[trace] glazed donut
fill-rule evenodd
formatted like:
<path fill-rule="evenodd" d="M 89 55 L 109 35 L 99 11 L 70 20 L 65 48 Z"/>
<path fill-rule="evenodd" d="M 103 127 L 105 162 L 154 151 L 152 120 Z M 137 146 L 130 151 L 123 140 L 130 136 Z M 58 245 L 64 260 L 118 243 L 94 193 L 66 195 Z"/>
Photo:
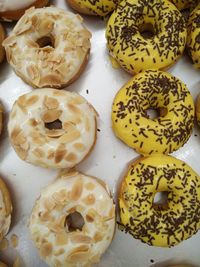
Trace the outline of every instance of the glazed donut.
<path fill-rule="evenodd" d="M 3 110 L 4 112 L 2 104 L 0 102 L 0 134 L 1 134 L 3 126 Z"/>
<path fill-rule="evenodd" d="M 200 69 L 200 24 L 199 20 L 200 14 L 200 3 L 191 13 L 189 18 L 188 25 L 188 32 L 187 45 L 188 53 L 190 56 L 195 67 Z"/>
<path fill-rule="evenodd" d="M 53 7 L 45 7 L 47 8 L 37 9 L 32 8 L 27 11 L 23 17 L 19 20 L 10 36 L 2 43 L 6 51 L 7 59 L 18 75 L 26 82 L 32 86 L 41 88 L 46 87 L 61 88 L 67 86 L 79 77 L 87 62 L 89 55 L 91 33 L 82 25 L 82 18 L 78 15 Z"/>
<path fill-rule="evenodd" d="M 94 15 L 105 16 L 109 13 L 114 10 L 119 0 L 92 0 L 94 1 L 86 0 L 66 0 L 69 5 L 75 10 L 81 13 L 88 15 Z"/>
<path fill-rule="evenodd" d="M 10 227 L 11 221 L 12 205 L 9 192 L 6 185 L 5 184 L 1 178 L 0 179 L 0 242 L 8 232 Z"/>
<path fill-rule="evenodd" d="M 110 244 L 113 238 L 115 230 L 115 207 L 109 191 L 106 185 L 101 180 L 75 172 L 65 174 L 48 186 L 43 190 L 40 197 L 36 202 L 31 215 L 29 226 L 31 238 L 36 246 L 39 250 L 42 259 L 51 266 L 58 266 L 62 267 L 67 266 L 89 266 L 99 261 L 101 256 L 106 250 Z"/>
<path fill-rule="evenodd" d="M 60 90 L 50 89 L 39 89 L 21 96 L 20 96 L 13 106 L 9 119 L 8 130 L 11 143 L 19 157 L 27 162 L 49 168 L 71 168 L 83 160 L 89 153 L 91 151 L 96 140 L 96 133 L 97 129 L 96 124 L 96 119 L 97 115 L 93 107 L 81 96 L 75 93 Z"/>
<path fill-rule="evenodd" d="M 200 126 L 200 93 L 199 93 L 196 100 L 196 117 L 198 125 Z"/>
<path fill-rule="evenodd" d="M 195 7 L 199 2 L 199 0 L 168 0 L 171 2 L 180 10 L 182 10 Z"/>
<path fill-rule="evenodd" d="M 180 57 L 184 50 L 186 42 L 186 36 L 187 32 L 184 18 L 173 4 L 164 0 L 154 0 L 150 1 L 142 0 L 124 0 L 119 3 L 116 9 L 112 14 L 108 22 L 106 32 L 107 44 L 110 54 L 119 64 L 123 68 L 131 74 L 135 74 L 147 69 L 165 69 L 170 67 Z M 152 35 L 150 39 L 143 36 L 143 32 L 147 31 Z M 170 28 L 170 31 L 166 30 Z"/>
<path fill-rule="evenodd" d="M 138 74 L 122 87 L 115 97 L 112 109 L 112 119 L 113 129 L 117 137 L 129 146 L 135 149 L 138 153 L 146 155 L 156 153 L 167 154 L 177 150 L 187 142 L 192 132 L 194 125 L 194 105 L 192 97 L 186 86 L 177 78 L 168 73 L 155 70 L 149 70 L 142 73 Z M 151 119 L 146 112 L 150 109 L 154 109 L 157 110 L 159 114 L 157 118 Z"/>
<path fill-rule="evenodd" d="M 131 164 L 127 173 L 125 176 L 120 189 L 119 198 L 120 215 L 122 227 L 134 237 L 150 245 L 162 247 L 170 247 L 178 244 L 182 241 L 189 238 L 197 232 L 200 226 L 200 182 L 199 177 L 187 164 L 182 161 L 166 155 L 154 155 L 141 158 Z M 154 198 L 157 192 L 165 192 L 168 196 L 167 203 L 159 204 L 154 204 Z"/>
<path fill-rule="evenodd" d="M 48 0 L 1 0 L 0 3 L 0 17 L 2 20 L 9 21 L 17 20 L 24 14 L 26 10 L 33 6 L 37 8 L 40 8 L 45 6 L 48 4 Z"/>

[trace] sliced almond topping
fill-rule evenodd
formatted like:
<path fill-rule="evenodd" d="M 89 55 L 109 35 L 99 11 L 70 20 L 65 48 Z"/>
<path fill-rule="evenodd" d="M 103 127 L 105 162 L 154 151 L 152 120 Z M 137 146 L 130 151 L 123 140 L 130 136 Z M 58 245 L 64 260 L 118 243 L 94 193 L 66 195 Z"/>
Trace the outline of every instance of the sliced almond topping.
<path fill-rule="evenodd" d="M 72 131 L 68 132 L 59 138 L 59 141 L 62 143 L 68 143 L 73 141 L 79 138 L 80 136 L 80 132 L 77 130 Z"/>
<path fill-rule="evenodd" d="M 54 138 L 55 137 L 59 137 L 64 135 L 65 134 L 65 130 L 61 129 L 56 129 L 48 130 L 47 128 L 46 133 L 48 137 L 50 137 Z"/>
<path fill-rule="evenodd" d="M 11 238 L 11 242 L 14 249 L 15 248 L 18 246 L 18 236 L 16 234 L 12 234 Z"/>
<path fill-rule="evenodd" d="M 34 104 L 39 100 L 39 96 L 35 96 L 37 95 L 33 96 L 27 99 L 25 104 L 27 105 L 25 106 L 30 106 Z"/>
<path fill-rule="evenodd" d="M 65 232 L 61 232 L 61 233 L 56 234 L 56 238 L 55 243 L 56 241 L 56 246 L 60 246 L 67 245 L 68 241 L 68 236 Z"/>
<path fill-rule="evenodd" d="M 94 242 L 97 243 L 103 240 L 103 236 L 102 233 L 98 232 L 96 232 L 93 239 L 94 239 Z"/>
<path fill-rule="evenodd" d="M 77 157 L 76 154 L 75 154 L 72 152 L 68 154 L 65 158 L 65 160 L 66 160 L 70 162 L 76 162 L 77 161 Z"/>
<path fill-rule="evenodd" d="M 19 35 L 26 32 L 32 28 L 32 24 L 30 20 L 29 22 L 27 17 L 23 17 L 20 21 L 20 23 L 18 23 L 15 27 L 13 31 L 16 35 Z"/>
<path fill-rule="evenodd" d="M 89 194 L 86 198 L 83 199 L 83 202 L 87 205 L 93 205 L 94 204 L 96 200 L 94 195 L 93 194 Z"/>
<path fill-rule="evenodd" d="M 78 234 L 74 233 L 76 234 L 71 235 L 71 236 L 70 238 L 72 243 L 83 243 L 90 244 L 92 242 L 92 238 L 89 237 L 89 236 Z"/>
<path fill-rule="evenodd" d="M 48 97 L 46 96 L 44 100 L 44 105 L 49 109 L 57 109 L 59 106 L 59 102 L 57 101 L 58 100 L 52 97 Z"/>
<path fill-rule="evenodd" d="M 86 147 L 85 146 L 83 143 L 76 143 L 73 145 L 77 151 L 81 152 L 85 151 Z"/>
<path fill-rule="evenodd" d="M 61 114 L 62 114 L 62 110 L 48 110 L 44 112 L 42 116 L 42 120 L 46 123 L 49 123 L 55 121 L 60 118 Z"/>
<path fill-rule="evenodd" d="M 74 201 L 77 201 L 81 196 L 83 188 L 83 182 L 82 178 L 77 178 L 75 182 L 70 193 L 70 199 Z"/>
<path fill-rule="evenodd" d="M 60 145 L 56 151 L 55 154 L 55 163 L 58 163 L 62 161 L 65 157 L 67 153 L 67 150 L 65 149 L 65 145 Z"/>
<path fill-rule="evenodd" d="M 38 32 L 42 35 L 40 36 L 44 36 L 50 34 L 52 32 L 54 24 L 53 21 L 46 19 L 43 20 L 39 22 L 41 23 L 37 25 L 39 25 L 38 30 Z"/>
<path fill-rule="evenodd" d="M 45 156 L 45 152 L 41 149 L 39 148 L 35 148 L 33 151 L 33 153 L 36 157 L 41 158 L 43 158 Z"/>
<path fill-rule="evenodd" d="M 65 83 L 58 75 L 52 74 L 50 74 L 46 76 L 41 78 L 40 85 L 43 86 L 50 86 L 48 85 L 54 86 L 59 85 L 63 83 L 63 84 Z"/>
<path fill-rule="evenodd" d="M 77 114 L 78 115 L 82 115 L 82 113 L 80 109 L 76 106 L 71 104 L 67 104 L 67 106 L 71 112 Z"/>
<path fill-rule="evenodd" d="M 68 199 L 68 192 L 64 189 L 60 190 L 59 192 L 55 192 L 53 195 L 53 197 L 56 201 L 56 202 L 60 203 L 65 204 L 65 203 Z"/>
<path fill-rule="evenodd" d="M 40 251 L 41 257 L 45 258 L 51 255 L 52 253 L 53 248 L 51 243 L 43 243 L 45 244 L 41 244 Z"/>
<path fill-rule="evenodd" d="M 9 46 L 11 47 L 17 43 L 17 41 L 16 36 L 12 35 L 14 36 L 10 36 L 5 39 L 2 44 L 4 47 Z"/>
<path fill-rule="evenodd" d="M 63 254 L 64 254 L 65 250 L 62 248 L 60 248 L 60 249 L 54 252 L 55 257 L 56 256 L 59 256 Z M 59 245 L 57 242 L 56 245 Z M 55 265 L 56 267 L 58 266 L 56 265 Z M 63 265 L 58 265 L 61 266 Z"/>
<path fill-rule="evenodd" d="M 9 247 L 9 243 L 7 239 L 5 238 L 3 238 L 0 243 L 0 250 L 4 250 L 8 248 Z"/>
<path fill-rule="evenodd" d="M 39 78 L 40 77 L 40 73 L 38 68 L 34 65 L 29 65 L 26 69 L 27 73 L 30 78 L 30 79 L 35 80 Z"/>
<path fill-rule="evenodd" d="M 83 245 L 81 246 L 76 248 L 72 250 L 71 251 L 67 259 L 68 261 L 73 262 L 80 262 L 88 259 L 89 255 L 89 246 Z"/>
<path fill-rule="evenodd" d="M 90 191 L 91 189 L 91 191 L 94 190 L 95 186 L 95 184 L 91 182 L 90 182 L 86 184 L 85 183 L 85 188 Z"/>
<path fill-rule="evenodd" d="M 82 104 L 86 102 L 84 98 L 80 96 L 77 96 L 73 98 L 67 103 L 73 105 L 78 105 Z"/>
<path fill-rule="evenodd" d="M 93 36 L 92 35 L 87 29 L 82 29 L 79 33 L 81 36 L 87 39 L 89 39 Z"/>
<path fill-rule="evenodd" d="M 29 38 L 26 42 L 27 46 L 34 48 L 39 48 L 39 45 L 37 43 L 30 39 Z"/>
<path fill-rule="evenodd" d="M 22 149 L 20 146 L 15 146 L 14 148 L 19 157 L 23 160 L 25 160 L 27 156 L 27 150 Z"/>
<path fill-rule="evenodd" d="M 46 212 L 41 212 L 39 213 L 39 217 L 42 222 L 47 222 L 51 220 L 51 216 L 49 212 L 50 211 L 44 211 Z"/>
<path fill-rule="evenodd" d="M 46 200 L 45 198 L 43 202 L 45 209 L 46 207 L 47 211 L 50 211 L 54 209 L 55 205 L 55 203 L 52 198 L 46 198 Z"/>

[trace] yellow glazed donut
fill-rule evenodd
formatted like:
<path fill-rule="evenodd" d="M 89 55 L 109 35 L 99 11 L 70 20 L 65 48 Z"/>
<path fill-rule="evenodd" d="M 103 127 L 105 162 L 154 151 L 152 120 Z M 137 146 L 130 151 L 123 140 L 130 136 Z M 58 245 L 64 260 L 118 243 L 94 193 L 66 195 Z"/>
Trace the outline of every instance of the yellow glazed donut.
<path fill-rule="evenodd" d="M 170 0 L 170 2 L 171 2 L 180 10 L 186 9 L 191 7 L 195 7 L 199 2 L 199 0 Z"/>
<path fill-rule="evenodd" d="M 48 4 L 49 1 L 47 0 L 0 0 L 0 17 L 2 20 L 9 21 L 17 20 L 23 15 L 26 10 L 27 9 L 33 6 L 37 8 L 43 7 Z"/>
<path fill-rule="evenodd" d="M 2 240 L 4 236 L 8 233 L 10 227 L 11 221 L 12 205 L 9 192 L 6 185 L 5 184 L 1 178 L 0 179 L 0 241 Z"/>
<path fill-rule="evenodd" d="M 194 65 L 196 68 L 200 68 L 200 3 L 192 12 L 190 15 L 188 23 L 188 33 L 187 44 L 188 52 L 192 60 Z"/>
<path fill-rule="evenodd" d="M 115 97 L 112 109 L 112 118 L 113 130 L 118 138 L 141 154 L 163 153 L 166 154 L 171 153 L 185 144 L 189 138 L 192 132 L 194 124 L 194 105 L 192 97 L 186 86 L 178 79 L 170 74 L 161 71 L 149 70 L 137 75 L 121 88 Z M 150 109 L 154 109 L 158 111 L 159 115 L 158 118 L 150 119 L 146 112 Z"/>
<path fill-rule="evenodd" d="M 186 34 L 187 34 L 185 22 L 183 17 L 181 14 L 173 4 L 164 0 L 154 0 L 150 1 L 142 0 L 123 0 L 117 7 L 111 16 L 108 22 L 106 32 L 107 44 L 110 54 L 124 69 L 132 74 L 140 72 L 147 69 L 165 69 L 171 66 L 180 57 L 184 50 L 186 42 Z M 151 32 L 153 36 L 150 38 L 143 37 L 142 33 L 146 31 Z"/>
<path fill-rule="evenodd" d="M 141 158 L 131 164 L 127 173 L 125 176 L 120 189 L 119 198 L 120 215 L 122 227 L 134 237 L 150 245 L 162 247 L 170 247 L 175 245 L 190 237 L 197 232 L 200 226 L 200 177 L 184 162 L 169 156 L 161 155 L 152 155 L 152 156 Z M 167 203 L 159 204 L 154 204 L 154 198 L 157 192 L 165 192 L 168 196 Z"/>
<path fill-rule="evenodd" d="M 31 215 L 29 226 L 31 237 L 39 251 L 42 259 L 52 267 L 56 266 L 63 267 L 67 266 L 74 267 L 88 267 L 95 263 L 99 262 L 101 256 L 106 250 L 112 241 L 115 230 L 115 207 L 108 188 L 102 181 L 97 179 L 80 173 L 75 172 L 66 174 L 48 186 L 43 190 L 40 197 L 36 202 Z"/>
<path fill-rule="evenodd" d="M 11 34 L 3 43 L 6 51 L 7 59 L 18 75 L 26 82 L 32 86 L 41 88 L 46 87 L 61 88 L 68 85 L 78 78 L 87 63 L 90 49 L 90 41 L 91 35 L 89 31 L 83 26 L 81 17 L 70 12 L 54 7 L 48 7 L 39 9 L 30 8 L 18 22 L 14 28 Z"/>
<path fill-rule="evenodd" d="M 79 0 L 66 0 L 71 7 L 77 11 L 84 14 L 91 15 L 95 15 L 104 16 L 114 10 L 119 0 Z"/>
<path fill-rule="evenodd" d="M 3 126 L 3 107 L 1 103 L 0 104 L 0 134 L 1 134 Z"/>
<path fill-rule="evenodd" d="M 9 118 L 8 129 L 11 143 L 19 157 L 27 162 L 49 168 L 71 168 L 83 160 L 89 153 L 91 151 L 96 140 L 96 133 L 97 129 L 96 124 L 96 120 L 97 114 L 93 107 L 81 96 L 75 93 L 53 89 L 39 89 L 21 96 L 18 99 L 14 104 Z"/>
<path fill-rule="evenodd" d="M 200 92 L 198 96 L 197 95 L 196 104 L 196 117 L 198 125 L 200 126 Z"/>

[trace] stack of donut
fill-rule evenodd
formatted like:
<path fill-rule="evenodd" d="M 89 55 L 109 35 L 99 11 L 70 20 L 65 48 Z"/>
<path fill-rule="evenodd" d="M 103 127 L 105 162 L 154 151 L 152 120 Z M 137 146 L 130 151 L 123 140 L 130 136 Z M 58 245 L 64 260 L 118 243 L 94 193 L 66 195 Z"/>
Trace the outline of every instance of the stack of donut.
<path fill-rule="evenodd" d="M 22 160 L 41 167 L 57 169 L 66 169 L 55 181 L 43 189 L 33 208 L 29 223 L 29 228 L 33 242 L 38 249 L 41 257 L 50 266 L 90 266 L 98 262 L 112 241 L 115 230 L 115 206 L 107 185 L 97 178 L 70 170 L 87 157 L 95 145 L 97 128 L 97 113 L 90 103 L 78 94 L 58 89 L 64 88 L 76 80 L 81 75 L 89 58 L 91 33 L 84 27 L 82 17 L 55 7 L 45 7 L 49 0 L 0 1 L 0 19 L 10 21 L 19 20 L 10 35 L 5 39 L 4 30 L 0 25 L 0 62 L 4 57 L 4 48 L 8 61 L 16 73 L 24 82 L 37 89 L 21 96 L 15 101 L 9 118 L 8 129 L 11 145 Z M 70 6 L 80 13 L 91 15 L 106 16 L 113 11 L 108 21 L 106 31 L 107 46 L 111 57 L 125 70 L 135 76 L 122 87 L 114 99 L 112 110 L 113 129 L 117 137 L 143 156 L 131 163 L 119 189 L 120 226 L 134 237 L 150 245 L 168 247 L 176 245 L 196 233 L 200 227 L 200 177 L 185 163 L 168 155 L 183 146 L 191 136 L 194 125 L 195 108 L 191 95 L 185 84 L 175 77 L 164 71 L 172 66 L 182 55 L 186 46 L 195 66 L 200 69 L 200 4 L 193 10 L 194 1 L 140 0 L 105 0 L 95 1 L 81 0 L 67 0 Z M 12 206 L 8 190 L 4 182 L 0 179 L 0 240 L 8 233 L 11 220 Z M 166 192 L 168 200 L 165 204 L 155 204 L 154 199 L 157 192 Z M 192 9 L 186 28 L 186 22 L 180 11 L 187 8 Z M 158 110 L 158 118 L 150 118 L 147 111 L 152 108 Z M 198 122 L 200 121 L 200 98 L 198 98 L 196 111 Z M 0 133 L 2 129 L 2 119 L 3 109 L 0 104 Z"/>

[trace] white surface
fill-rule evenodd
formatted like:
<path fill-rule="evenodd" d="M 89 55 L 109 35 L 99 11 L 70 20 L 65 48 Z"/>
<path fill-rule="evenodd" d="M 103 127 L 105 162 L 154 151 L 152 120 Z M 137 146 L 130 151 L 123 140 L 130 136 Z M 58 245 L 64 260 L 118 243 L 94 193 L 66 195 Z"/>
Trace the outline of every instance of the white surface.
<path fill-rule="evenodd" d="M 91 56 L 88 64 L 80 79 L 67 88 L 79 93 L 94 105 L 100 116 L 98 127 L 101 131 L 98 134 L 97 143 L 93 151 L 87 159 L 76 168 L 88 174 L 96 176 L 106 181 L 115 194 L 117 185 L 128 162 L 139 155 L 117 139 L 112 132 L 110 116 L 111 114 L 111 105 L 115 94 L 120 88 L 131 77 L 120 69 L 113 69 L 110 63 L 106 48 L 106 43 L 104 35 L 105 29 L 105 22 L 97 18 L 85 18 L 86 26 L 93 32 Z M 46 265 L 40 260 L 37 252 L 29 238 L 29 234 L 27 230 L 27 222 L 34 202 L 40 193 L 40 189 L 46 185 L 56 177 L 56 171 L 43 169 L 39 167 L 35 167 L 24 162 L 19 159 L 9 144 L 6 129 L 3 134 L 0 140 L 0 175 L 6 180 L 12 193 L 14 209 L 13 224 L 8 238 L 14 233 L 19 236 L 19 246 L 15 250 L 11 249 L 0 255 L 4 259 L 9 259 L 11 263 L 19 254 L 23 262 L 21 267 L 45 267 Z M 200 266 L 200 232 L 188 240 L 173 248 L 167 249 L 152 247 L 142 243 L 123 233 L 117 231 L 113 242 L 109 249 L 102 259 L 98 267 L 146 267 L 152 265 L 150 260 L 153 259 L 156 264 L 152 266 L 162 266 L 161 262 L 181 262 L 186 261 Z M 0 100 L 2 100 L 8 114 L 15 99 L 20 95 L 31 90 L 31 88 L 18 78 L 7 64 L 2 64 L 0 71 Z M 184 57 L 169 71 L 186 83 L 194 98 L 200 90 L 200 71 L 195 70 L 189 62 L 188 58 Z M 198 173 L 200 173 L 199 154 L 200 156 L 200 129 L 195 129 L 187 144 L 173 155 L 187 162 Z M 55 5 L 67 9 L 67 6 L 63 0 L 54 1 Z"/>

